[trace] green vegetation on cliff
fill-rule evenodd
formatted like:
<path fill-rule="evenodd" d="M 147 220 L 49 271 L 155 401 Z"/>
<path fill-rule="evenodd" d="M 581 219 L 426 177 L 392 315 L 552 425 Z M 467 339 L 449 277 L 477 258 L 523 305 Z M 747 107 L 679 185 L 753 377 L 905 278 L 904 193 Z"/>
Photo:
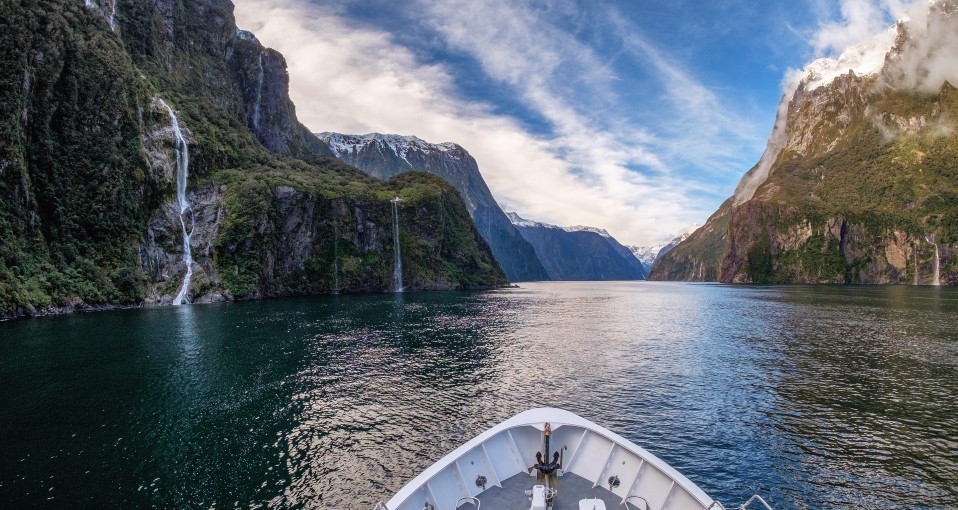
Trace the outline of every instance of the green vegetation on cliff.
<path fill-rule="evenodd" d="M 196 276 L 190 291 L 191 299 L 241 298 L 340 291 L 381 291 L 389 288 L 392 254 L 390 197 L 401 196 L 402 249 L 411 288 L 457 288 L 502 285 L 506 280 L 472 225 L 457 193 L 447 185 L 425 176 L 401 176 L 384 183 L 327 157 L 329 149 L 296 121 L 294 108 L 288 99 L 282 57 L 237 34 L 229 0 L 125 0 L 118 5 L 115 31 L 110 28 L 101 9 L 71 0 L 13 0 L 0 4 L 0 152 L 0 316 L 16 316 L 64 307 L 168 302 L 182 281 L 182 241 L 172 203 L 175 195 L 174 154 L 167 113 L 155 106 L 159 96 L 175 110 L 189 143 L 189 186 Z M 251 126 L 252 98 L 262 101 L 262 120 Z"/>
<path fill-rule="evenodd" d="M 958 116 L 958 90 L 946 81 L 935 94 L 877 87 L 875 77 L 860 78 L 848 74 L 813 92 L 800 91 L 789 107 L 787 130 L 788 142 L 773 165 L 768 179 L 757 189 L 752 199 L 733 208 L 728 201 L 701 229 L 654 265 L 650 279 L 700 279 L 733 282 L 779 283 L 932 283 L 937 245 L 941 284 L 958 283 L 958 135 L 954 121 Z"/>

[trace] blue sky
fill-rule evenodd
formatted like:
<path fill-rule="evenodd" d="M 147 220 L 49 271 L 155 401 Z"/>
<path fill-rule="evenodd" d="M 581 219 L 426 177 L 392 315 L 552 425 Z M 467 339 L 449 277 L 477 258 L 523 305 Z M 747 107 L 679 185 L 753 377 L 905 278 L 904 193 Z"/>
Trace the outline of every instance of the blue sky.
<path fill-rule="evenodd" d="M 708 217 L 732 192 L 743 173 L 758 161 L 773 123 L 785 75 L 819 56 L 831 56 L 889 24 L 905 2 L 890 0 L 804 0 L 752 2 L 554 0 L 531 2 L 500 0 L 235 0 L 238 25 L 255 33 L 263 43 L 284 53 L 290 69 L 291 93 L 301 120 L 312 130 L 352 133 L 379 132 L 416 135 L 430 142 L 457 142 L 470 151 L 502 208 L 532 219 L 564 225 L 582 224 L 605 228 L 626 244 L 658 244 Z"/>

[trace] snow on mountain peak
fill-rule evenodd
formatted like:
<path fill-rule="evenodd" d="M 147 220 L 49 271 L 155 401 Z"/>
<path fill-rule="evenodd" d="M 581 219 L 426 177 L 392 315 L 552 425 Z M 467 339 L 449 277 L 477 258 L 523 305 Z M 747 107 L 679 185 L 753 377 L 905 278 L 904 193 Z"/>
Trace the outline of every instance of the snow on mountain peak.
<path fill-rule="evenodd" d="M 590 232 L 598 234 L 604 237 L 610 238 L 612 236 L 604 229 L 580 225 L 573 225 L 575 226 L 562 227 L 565 231 L 570 232 Z"/>
<path fill-rule="evenodd" d="M 567 232 L 591 232 L 607 238 L 613 237 L 604 229 L 593 227 L 578 225 L 563 227 L 551 224 L 524 219 L 514 212 L 507 212 L 507 217 L 513 225 L 524 227 L 532 227 L 554 229 L 561 229 Z"/>
<path fill-rule="evenodd" d="M 836 58 L 820 58 L 807 65 L 800 73 L 800 80 L 806 90 L 811 91 L 830 83 L 840 76 L 853 72 L 858 76 L 865 76 L 877 74 L 883 67 L 887 53 L 892 49 L 898 34 L 898 25 L 893 25 L 867 41 L 846 49 Z"/>
<path fill-rule="evenodd" d="M 648 268 L 660 257 L 672 249 L 687 238 L 698 229 L 702 226 L 696 223 L 688 229 L 675 237 L 671 241 L 667 243 L 649 246 L 637 246 L 635 245 L 627 246 L 633 254 L 637 258 Z"/>
<path fill-rule="evenodd" d="M 521 227 L 544 228 L 558 229 L 560 227 L 553 225 L 525 219 L 521 217 L 515 212 L 507 212 L 506 214 L 508 218 L 513 225 Z"/>
<path fill-rule="evenodd" d="M 666 245 L 664 244 L 657 244 L 659 245 L 647 246 L 628 245 L 627 247 L 633 254 L 646 268 L 650 268 L 656 259 L 660 250 Z"/>
<path fill-rule="evenodd" d="M 427 142 L 415 136 L 410 136 L 391 134 L 370 133 L 361 135 L 351 135 L 328 132 L 316 133 L 317 137 L 326 142 L 336 157 L 340 157 L 346 154 L 353 154 L 373 144 L 377 145 L 381 151 L 388 148 L 401 159 L 406 160 L 407 155 L 412 152 L 427 153 L 435 151 L 447 153 L 452 157 L 458 159 L 458 145 L 448 142 L 435 144 Z"/>

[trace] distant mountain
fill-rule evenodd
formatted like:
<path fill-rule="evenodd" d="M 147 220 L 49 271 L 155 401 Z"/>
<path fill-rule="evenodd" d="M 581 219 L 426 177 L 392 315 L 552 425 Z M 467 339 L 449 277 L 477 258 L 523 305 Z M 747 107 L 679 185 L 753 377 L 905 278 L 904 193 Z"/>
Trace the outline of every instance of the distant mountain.
<path fill-rule="evenodd" d="M 646 246 L 630 245 L 626 245 L 632 253 L 645 267 L 650 268 L 657 257 L 659 252 L 665 245 L 663 243 L 658 245 Z"/>
<path fill-rule="evenodd" d="M 868 43 L 848 50 L 837 59 L 821 59 L 807 66 L 799 82 L 783 96 L 767 147 L 759 162 L 745 174 L 735 192 L 701 228 L 655 263 L 649 279 L 688 280 L 716 280 L 740 283 L 863 283 L 958 284 L 958 132 L 955 128 L 958 107 L 958 0 L 931 0 L 924 15 L 898 23 Z"/>
<path fill-rule="evenodd" d="M 651 268 L 655 260 L 667 253 L 672 249 L 691 235 L 700 225 L 696 224 L 687 231 L 673 238 L 669 243 L 650 246 L 637 246 L 635 245 L 627 246 L 636 258 L 640 260 L 647 269 Z"/>
<path fill-rule="evenodd" d="M 572 227 L 563 227 L 527 220 L 513 212 L 507 214 L 510 220 L 519 230 L 523 237 L 531 243 L 552 280 L 640 280 L 646 277 L 646 269 L 627 247 L 623 246 L 604 230 L 591 227 L 576 226 Z"/>
<path fill-rule="evenodd" d="M 325 132 L 316 135 L 329 146 L 336 158 L 355 167 L 372 176 L 385 179 L 407 171 L 423 171 L 439 176 L 454 186 L 460 193 L 481 235 L 487 242 L 494 256 L 511 281 L 526 281 L 545 280 L 549 278 L 533 247 L 510 222 L 499 207 L 483 179 L 475 159 L 462 147 L 454 143 L 428 143 L 414 136 L 387 135 L 375 133 L 363 135 L 349 135 Z"/>

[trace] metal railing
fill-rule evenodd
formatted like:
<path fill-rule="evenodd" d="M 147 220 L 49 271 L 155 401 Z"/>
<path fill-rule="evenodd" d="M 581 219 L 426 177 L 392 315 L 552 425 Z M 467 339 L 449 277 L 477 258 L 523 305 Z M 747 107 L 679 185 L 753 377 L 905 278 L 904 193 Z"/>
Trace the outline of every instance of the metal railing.
<path fill-rule="evenodd" d="M 758 501 L 762 505 L 768 510 L 773 510 L 771 506 L 760 496 L 757 493 L 750 498 L 744 504 L 739 507 L 739 510 L 744 510 L 748 508 L 753 502 Z"/>
<path fill-rule="evenodd" d="M 643 497 L 635 495 L 631 495 L 622 500 L 622 504 L 626 509 L 630 508 L 628 506 L 629 502 L 641 510 L 651 510 L 650 506 L 647 500 Z M 641 500 L 643 504 L 641 507 L 634 502 L 630 502 L 631 499 Z"/>
<path fill-rule="evenodd" d="M 478 510 L 480 506 L 480 499 L 473 497 L 461 497 L 457 502 L 455 508 L 458 509 L 463 502 L 468 502 L 474 504 L 476 509 Z"/>
<path fill-rule="evenodd" d="M 745 503 L 736 508 L 739 510 L 744 510 L 748 509 L 751 504 L 757 501 L 759 503 L 767 510 L 774 510 L 762 497 L 757 494 L 755 494 L 748 499 Z M 720 509 L 718 510 L 728 510 L 720 502 L 716 500 L 708 507 L 704 510 Z"/>

